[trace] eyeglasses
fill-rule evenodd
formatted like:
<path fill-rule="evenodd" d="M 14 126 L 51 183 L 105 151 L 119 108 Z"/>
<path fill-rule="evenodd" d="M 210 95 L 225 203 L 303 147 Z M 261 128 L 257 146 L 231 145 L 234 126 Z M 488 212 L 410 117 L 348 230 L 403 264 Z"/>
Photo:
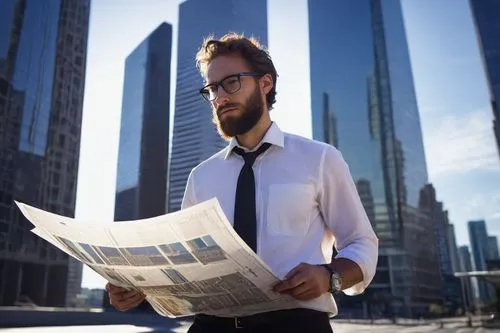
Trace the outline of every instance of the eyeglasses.
<path fill-rule="evenodd" d="M 211 83 L 200 89 L 200 93 L 206 101 L 212 101 L 216 99 L 218 93 L 219 87 L 222 87 L 227 94 L 233 94 L 237 92 L 241 89 L 241 77 L 246 76 L 256 77 L 260 77 L 263 75 L 253 72 L 242 72 L 229 75 L 218 82 Z"/>

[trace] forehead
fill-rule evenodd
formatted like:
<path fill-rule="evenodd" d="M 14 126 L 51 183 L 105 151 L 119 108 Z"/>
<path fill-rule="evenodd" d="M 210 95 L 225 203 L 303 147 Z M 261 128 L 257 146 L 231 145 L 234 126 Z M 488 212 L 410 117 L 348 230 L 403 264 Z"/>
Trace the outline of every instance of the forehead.
<path fill-rule="evenodd" d="M 221 55 L 212 60 L 207 67 L 206 76 L 206 81 L 209 83 L 220 80 L 229 75 L 236 73 L 249 71 L 250 69 L 245 60 L 241 57 L 237 55 Z"/>

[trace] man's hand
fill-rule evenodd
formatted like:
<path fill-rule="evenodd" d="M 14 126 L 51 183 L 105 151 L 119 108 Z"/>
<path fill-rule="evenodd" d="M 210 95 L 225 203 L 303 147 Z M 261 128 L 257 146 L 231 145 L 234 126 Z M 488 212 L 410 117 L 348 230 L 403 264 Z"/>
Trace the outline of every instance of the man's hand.
<path fill-rule="evenodd" d="M 144 301 L 145 297 L 146 296 L 134 290 L 130 291 L 124 288 L 116 286 L 108 282 L 105 288 L 109 295 L 110 304 L 118 310 L 122 311 L 126 311 L 136 307 Z"/>
<path fill-rule="evenodd" d="M 330 276 L 327 270 L 323 267 L 305 263 L 301 263 L 290 271 L 285 277 L 285 279 L 274 286 L 274 292 L 285 293 L 299 300 L 310 300 L 316 298 L 330 290 Z"/>

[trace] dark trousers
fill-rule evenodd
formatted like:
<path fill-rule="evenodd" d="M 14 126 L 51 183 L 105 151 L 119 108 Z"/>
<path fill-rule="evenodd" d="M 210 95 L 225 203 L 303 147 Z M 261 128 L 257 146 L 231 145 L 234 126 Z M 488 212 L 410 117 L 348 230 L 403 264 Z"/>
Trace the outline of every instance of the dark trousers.
<path fill-rule="evenodd" d="M 244 317 L 235 317 L 227 318 L 205 315 L 196 315 L 194 322 L 187 333 L 232 333 L 275 332 L 298 333 L 333 333 L 329 317 L 327 313 L 317 311 L 308 309 L 290 309 L 263 313 Z"/>

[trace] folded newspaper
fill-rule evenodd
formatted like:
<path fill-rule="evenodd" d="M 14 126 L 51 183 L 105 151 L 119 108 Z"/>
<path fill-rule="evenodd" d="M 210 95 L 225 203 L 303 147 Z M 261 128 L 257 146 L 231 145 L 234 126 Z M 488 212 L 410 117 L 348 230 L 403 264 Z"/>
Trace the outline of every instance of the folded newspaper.
<path fill-rule="evenodd" d="M 172 318 L 202 313 L 224 316 L 242 316 L 256 313 L 297 307 L 296 301 L 291 296 L 274 293 L 271 288 L 279 280 L 265 263 L 241 240 L 228 221 L 219 204 L 215 198 L 184 210 L 148 219 L 130 221 L 98 223 L 78 220 L 50 213 L 16 201 L 23 214 L 35 227 L 32 232 L 88 266 L 113 284 L 138 291 L 146 295 L 149 302 L 159 314 Z"/>

